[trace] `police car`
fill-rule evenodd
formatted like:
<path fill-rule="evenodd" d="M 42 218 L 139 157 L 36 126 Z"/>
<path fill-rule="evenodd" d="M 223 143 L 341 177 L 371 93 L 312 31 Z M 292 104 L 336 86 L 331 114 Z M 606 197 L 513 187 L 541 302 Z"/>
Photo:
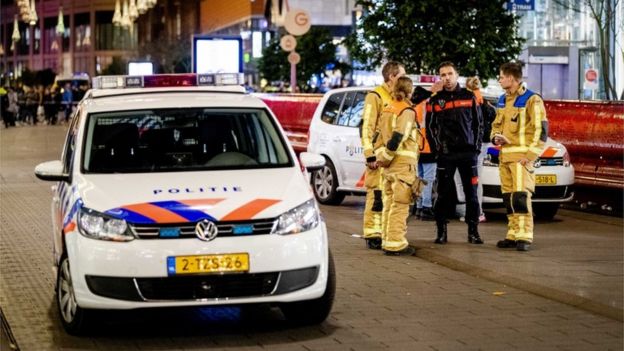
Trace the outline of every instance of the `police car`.
<path fill-rule="evenodd" d="M 365 162 L 361 143 L 360 130 L 365 96 L 373 87 L 350 87 L 331 90 L 324 95 L 311 120 L 309 134 L 308 151 L 323 155 L 326 159 L 326 166 L 312 174 L 312 185 L 316 198 L 321 204 L 339 205 L 347 194 L 365 194 L 364 180 Z M 555 215 L 561 202 L 571 201 L 573 197 L 574 169 L 570 162 L 570 157 L 564 145 L 548 138 L 544 152 L 535 164 L 536 190 L 533 199 L 533 205 L 536 215 L 549 219 Z M 484 149 L 483 171 L 480 178 L 484 191 L 483 203 L 494 207 L 503 205 L 498 165 L 498 149 L 488 144 Z M 495 104 L 503 90 L 497 89 L 496 82 L 491 82 L 482 95 Z M 415 84 L 427 88 L 436 81 L 437 76 L 419 75 L 410 75 Z"/>
<path fill-rule="evenodd" d="M 287 319 L 303 324 L 323 322 L 331 310 L 335 289 L 335 276 L 333 262 L 328 246 L 327 229 L 304 173 L 324 166 L 324 158 L 305 152 L 297 159 L 276 119 L 262 101 L 245 93 L 240 74 L 189 75 L 107 76 L 94 78 L 93 87 L 81 102 L 70 124 L 61 159 L 40 164 L 34 170 L 38 178 L 56 182 L 52 203 L 56 300 L 64 328 L 71 334 L 80 334 L 92 323 L 94 309 L 122 309 L 264 303 L 278 305 Z"/>

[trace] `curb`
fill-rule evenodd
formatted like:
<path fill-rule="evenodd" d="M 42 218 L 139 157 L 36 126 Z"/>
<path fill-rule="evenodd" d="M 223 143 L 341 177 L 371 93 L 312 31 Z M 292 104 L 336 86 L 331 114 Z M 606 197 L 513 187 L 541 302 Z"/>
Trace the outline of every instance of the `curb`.
<path fill-rule="evenodd" d="M 416 252 L 415 256 L 436 264 L 480 278 L 503 284 L 515 288 L 552 300 L 569 305 L 603 316 L 620 322 L 624 322 L 624 310 L 609 306 L 580 296 L 556 289 L 527 281 L 511 276 L 502 274 L 466 263 L 440 254 L 431 249 L 416 246 Z"/>

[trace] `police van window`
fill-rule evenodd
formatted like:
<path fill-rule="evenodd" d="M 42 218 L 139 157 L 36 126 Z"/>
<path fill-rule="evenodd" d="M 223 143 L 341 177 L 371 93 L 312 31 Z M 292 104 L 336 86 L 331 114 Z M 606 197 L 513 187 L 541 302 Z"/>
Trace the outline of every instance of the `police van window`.
<path fill-rule="evenodd" d="M 343 99 L 345 94 L 343 93 L 337 93 L 331 95 L 327 101 L 324 108 L 320 119 L 329 124 L 334 124 L 338 116 Z"/>
<path fill-rule="evenodd" d="M 274 123 L 263 109 L 216 109 L 188 108 L 186 109 L 168 109 L 99 113 L 90 115 L 87 124 L 83 171 L 87 173 L 135 173 L 144 172 L 225 169 L 267 168 L 293 166 L 286 144 L 277 131 Z"/>
<path fill-rule="evenodd" d="M 67 135 L 62 158 L 64 167 L 63 168 L 63 173 L 69 173 L 73 162 L 73 158 L 75 150 L 76 142 L 76 137 L 77 135 L 79 122 L 82 110 L 78 109 L 73 116 L 68 129 Z"/>
<path fill-rule="evenodd" d="M 348 93 L 345 99 L 343 106 L 342 111 L 338 120 L 338 124 L 344 126 L 355 127 L 359 127 L 360 123 L 361 123 L 365 96 L 367 92 L 352 92 Z"/>

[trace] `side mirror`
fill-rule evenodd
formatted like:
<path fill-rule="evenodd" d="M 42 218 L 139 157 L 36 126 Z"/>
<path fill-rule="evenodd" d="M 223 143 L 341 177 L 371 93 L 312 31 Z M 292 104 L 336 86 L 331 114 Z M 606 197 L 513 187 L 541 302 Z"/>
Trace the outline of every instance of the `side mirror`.
<path fill-rule="evenodd" d="M 304 152 L 300 152 L 299 159 L 302 165 L 310 172 L 322 169 L 325 165 L 326 161 L 322 155 L 314 153 Z"/>
<path fill-rule="evenodd" d="M 63 163 L 59 160 L 45 162 L 40 164 L 35 167 L 35 175 L 40 179 L 46 181 L 69 181 L 69 175 L 64 173 L 63 172 Z"/>

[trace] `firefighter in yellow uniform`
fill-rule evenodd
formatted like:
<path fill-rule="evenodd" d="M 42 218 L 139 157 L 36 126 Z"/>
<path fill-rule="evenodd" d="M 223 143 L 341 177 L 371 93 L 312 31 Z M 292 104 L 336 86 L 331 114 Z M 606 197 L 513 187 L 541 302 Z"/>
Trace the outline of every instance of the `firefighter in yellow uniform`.
<path fill-rule="evenodd" d="M 363 227 L 363 237 L 366 239 L 367 247 L 371 249 L 381 249 L 382 239 L 383 184 L 382 173 L 382 168 L 378 166 L 375 154 L 375 149 L 379 147 L 381 143 L 379 136 L 378 123 L 383 108 L 389 104 L 391 100 L 391 92 L 394 85 L 398 78 L 406 74 L 403 65 L 397 62 L 391 61 L 384 65 L 382 72 L 384 83 L 371 91 L 366 95 L 363 116 L 361 136 L 361 140 L 363 148 L 363 152 L 366 159 L 365 179 L 364 183 L 366 188 L 366 200 L 364 212 Z"/>
<path fill-rule="evenodd" d="M 393 100 L 383 111 L 380 122 L 380 134 L 383 144 L 376 152 L 378 163 L 385 167 L 383 176 L 385 180 L 384 189 L 384 199 L 383 232 L 384 234 L 382 248 L 387 255 L 413 255 L 415 250 L 409 246 L 406 238 L 407 224 L 407 218 L 409 214 L 409 206 L 412 201 L 412 186 L 416 180 L 418 156 L 418 126 L 416 122 L 416 114 L 410 101 L 413 90 L 413 84 L 411 79 L 407 77 L 401 77 L 396 81 L 392 94 Z"/>
<path fill-rule="evenodd" d="M 533 218 L 531 200 L 535 187 L 534 163 L 542 152 L 547 137 L 548 123 L 542 98 L 538 95 L 522 86 L 522 65 L 514 62 L 504 63 L 500 68 L 499 82 L 506 93 L 500 97 L 497 106 L 497 115 L 492 125 L 491 138 L 493 144 L 501 146 L 499 161 L 500 177 L 504 203 L 507 209 L 508 227 L 506 238 L 497 243 L 498 248 L 514 248 L 520 251 L 528 251 L 533 241 Z"/>

